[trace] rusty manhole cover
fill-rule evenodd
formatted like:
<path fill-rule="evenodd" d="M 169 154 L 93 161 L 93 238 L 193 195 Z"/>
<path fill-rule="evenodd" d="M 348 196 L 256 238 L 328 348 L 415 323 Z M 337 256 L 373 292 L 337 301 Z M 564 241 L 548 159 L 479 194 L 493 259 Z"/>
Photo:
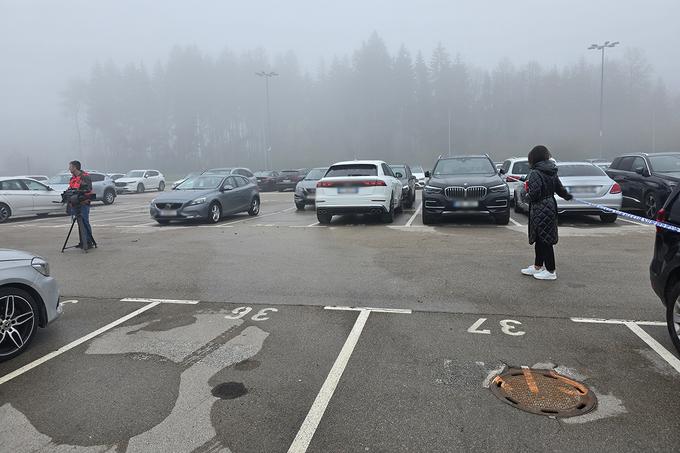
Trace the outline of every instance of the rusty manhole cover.
<path fill-rule="evenodd" d="M 508 404 L 521 410 L 535 414 L 556 417 L 570 417 L 582 415 L 594 409 L 597 404 L 596 396 L 585 385 L 559 374 L 552 370 L 540 369 L 531 369 L 527 367 L 520 368 L 509 368 L 494 378 L 490 386 L 491 391 L 500 399 Z"/>

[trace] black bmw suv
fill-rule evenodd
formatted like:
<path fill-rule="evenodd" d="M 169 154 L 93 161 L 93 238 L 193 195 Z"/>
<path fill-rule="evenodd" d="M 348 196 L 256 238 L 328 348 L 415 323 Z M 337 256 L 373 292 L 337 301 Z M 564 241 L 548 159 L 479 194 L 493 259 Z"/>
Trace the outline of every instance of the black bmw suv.
<path fill-rule="evenodd" d="M 649 154 L 643 153 L 617 157 L 606 171 L 609 177 L 618 183 L 622 189 L 624 210 L 637 211 L 642 213 L 648 218 L 653 219 L 673 189 L 680 181 L 680 153 L 661 153 Z"/>
<path fill-rule="evenodd" d="M 508 225 L 510 218 L 510 195 L 508 185 L 503 181 L 492 160 L 487 155 L 475 155 L 473 156 L 459 156 L 439 159 L 432 172 L 426 172 L 425 177 L 429 178 L 423 191 L 422 222 L 427 225 L 433 223 L 447 213 L 464 212 L 489 213 L 499 225 Z"/>
<path fill-rule="evenodd" d="M 680 353 L 680 233 L 657 227 L 653 258 L 650 267 L 650 278 L 652 287 L 665 306 L 668 331 L 676 348 Z M 680 226 L 680 188 L 676 188 L 668 198 L 665 204 L 657 213 L 657 220 Z"/>

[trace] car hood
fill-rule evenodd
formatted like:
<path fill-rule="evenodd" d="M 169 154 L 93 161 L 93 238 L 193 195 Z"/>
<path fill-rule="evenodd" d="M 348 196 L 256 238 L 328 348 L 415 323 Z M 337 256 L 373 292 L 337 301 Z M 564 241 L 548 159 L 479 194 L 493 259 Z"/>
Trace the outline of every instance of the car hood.
<path fill-rule="evenodd" d="M 17 261 L 26 260 L 31 261 L 36 255 L 27 252 L 9 249 L 0 249 L 0 262 L 7 261 Z"/>
<path fill-rule="evenodd" d="M 193 200 L 200 197 L 214 194 L 218 189 L 209 189 L 207 190 L 174 190 L 171 192 L 165 192 L 158 195 L 155 199 L 155 203 L 162 202 L 185 202 Z"/>
<path fill-rule="evenodd" d="M 133 183 L 142 181 L 143 178 L 137 178 L 123 177 L 125 178 L 120 178 L 115 181 L 117 183 Z"/>
<path fill-rule="evenodd" d="M 463 186 L 466 184 L 469 186 L 487 186 L 504 184 L 502 180 L 498 175 L 471 175 L 449 176 L 443 176 L 433 177 L 429 180 L 428 185 L 439 187 L 458 186 Z"/>

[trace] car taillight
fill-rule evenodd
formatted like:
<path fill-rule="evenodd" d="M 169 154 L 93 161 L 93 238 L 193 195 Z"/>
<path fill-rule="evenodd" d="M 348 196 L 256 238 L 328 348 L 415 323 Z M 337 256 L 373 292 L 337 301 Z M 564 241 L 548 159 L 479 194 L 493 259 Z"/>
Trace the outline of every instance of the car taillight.
<path fill-rule="evenodd" d="M 365 186 L 386 186 L 386 184 L 384 181 L 380 180 L 367 180 L 363 181 L 359 181 L 359 184 Z"/>
<path fill-rule="evenodd" d="M 384 186 L 388 185 L 384 181 L 380 180 L 355 180 L 351 181 L 321 181 L 317 182 L 316 187 L 319 188 L 340 187 L 363 186 L 367 187 Z"/>
<path fill-rule="evenodd" d="M 663 222 L 665 223 L 668 219 L 666 210 L 662 208 L 657 212 L 656 219 L 659 222 Z M 657 226 L 656 228 L 657 232 L 662 232 L 663 229 Z"/>
<path fill-rule="evenodd" d="M 620 186 L 618 183 L 614 183 L 610 190 L 610 194 L 620 194 L 622 191 Z"/>
<path fill-rule="evenodd" d="M 321 188 L 334 187 L 334 183 L 332 182 L 322 181 L 318 181 L 316 185 L 317 188 Z"/>
<path fill-rule="evenodd" d="M 511 175 L 507 175 L 506 180 L 506 182 L 519 182 L 521 177 L 522 176 Z"/>

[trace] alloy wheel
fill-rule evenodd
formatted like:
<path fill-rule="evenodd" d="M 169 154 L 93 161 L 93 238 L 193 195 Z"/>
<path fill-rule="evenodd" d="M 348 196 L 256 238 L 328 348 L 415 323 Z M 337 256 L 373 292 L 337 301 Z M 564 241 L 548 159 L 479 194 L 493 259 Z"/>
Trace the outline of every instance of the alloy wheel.
<path fill-rule="evenodd" d="M 221 215 L 219 206 L 217 204 L 213 204 L 210 211 L 211 219 L 214 223 L 217 223 L 220 219 Z"/>
<path fill-rule="evenodd" d="M 647 217 L 651 219 L 654 218 L 657 213 L 657 204 L 655 196 L 653 194 L 649 194 L 647 197 L 646 204 L 646 213 Z"/>
<path fill-rule="evenodd" d="M 259 213 L 260 207 L 260 203 L 258 199 L 256 198 L 252 199 L 251 208 L 250 212 L 254 215 L 256 215 Z"/>
<path fill-rule="evenodd" d="M 1 223 L 8 219 L 10 215 L 9 209 L 8 207 L 4 205 L 0 205 L 0 223 Z"/>
<path fill-rule="evenodd" d="M 673 308 L 673 326 L 676 338 L 680 341 L 680 298 L 675 301 Z"/>
<path fill-rule="evenodd" d="M 29 341 L 34 330 L 35 318 L 35 313 L 29 301 L 18 295 L 8 295 L 0 298 L 0 356 L 4 356 L 11 355 L 21 348 Z"/>

